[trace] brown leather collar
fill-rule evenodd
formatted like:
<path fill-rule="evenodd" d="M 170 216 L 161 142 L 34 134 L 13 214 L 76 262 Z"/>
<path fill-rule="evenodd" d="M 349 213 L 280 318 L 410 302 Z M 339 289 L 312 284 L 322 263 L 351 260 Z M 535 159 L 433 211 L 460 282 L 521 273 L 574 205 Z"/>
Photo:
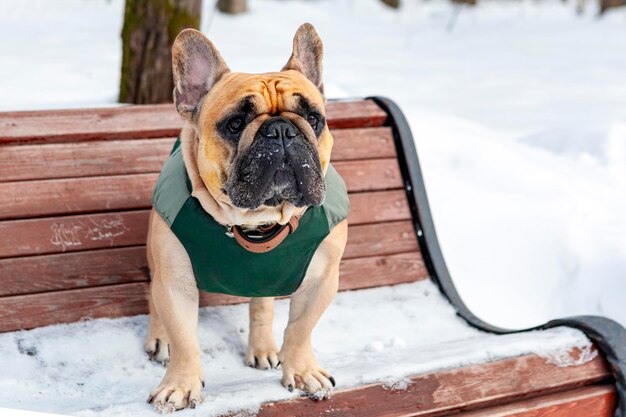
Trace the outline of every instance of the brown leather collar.
<path fill-rule="evenodd" d="M 246 232 L 238 225 L 232 227 L 232 234 L 238 244 L 247 250 L 256 253 L 263 253 L 268 252 L 275 248 L 290 234 L 294 232 L 298 228 L 300 216 L 292 216 L 287 224 L 281 225 L 277 223 L 266 227 L 260 227 L 256 230 L 252 231 L 252 233 Z"/>

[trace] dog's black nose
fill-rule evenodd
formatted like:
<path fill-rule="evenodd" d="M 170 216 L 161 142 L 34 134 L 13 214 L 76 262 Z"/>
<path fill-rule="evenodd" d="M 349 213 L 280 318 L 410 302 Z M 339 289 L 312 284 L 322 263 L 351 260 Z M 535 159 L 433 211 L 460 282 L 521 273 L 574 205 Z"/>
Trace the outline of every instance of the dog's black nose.
<path fill-rule="evenodd" d="M 266 121 L 261 127 L 260 132 L 263 138 L 278 142 L 280 144 L 285 148 L 291 145 L 291 143 L 296 136 L 298 136 L 299 131 L 293 123 L 287 119 L 282 117 L 275 117 Z"/>

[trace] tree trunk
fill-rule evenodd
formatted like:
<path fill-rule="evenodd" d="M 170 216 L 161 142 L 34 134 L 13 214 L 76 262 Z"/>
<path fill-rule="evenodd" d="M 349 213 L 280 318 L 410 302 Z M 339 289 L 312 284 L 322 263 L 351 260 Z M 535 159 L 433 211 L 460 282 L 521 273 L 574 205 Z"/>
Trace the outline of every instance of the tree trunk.
<path fill-rule="evenodd" d="M 172 101 L 173 82 L 171 58 L 171 47 L 175 38 L 182 29 L 189 28 L 200 28 L 201 0 L 126 0 L 122 37 L 123 49 L 119 101 L 124 103 L 147 104 L 163 103 Z"/>
<path fill-rule="evenodd" d="M 229 14 L 237 14 L 242 13 L 247 11 L 247 0 L 218 0 L 217 5 L 218 11 Z"/>
<path fill-rule="evenodd" d="M 624 6 L 626 6 L 626 0 L 600 0 L 600 14 L 604 13 L 608 10 L 612 8 Z"/>
<path fill-rule="evenodd" d="M 384 4 L 390 7 L 397 9 L 400 7 L 400 0 L 381 0 Z"/>

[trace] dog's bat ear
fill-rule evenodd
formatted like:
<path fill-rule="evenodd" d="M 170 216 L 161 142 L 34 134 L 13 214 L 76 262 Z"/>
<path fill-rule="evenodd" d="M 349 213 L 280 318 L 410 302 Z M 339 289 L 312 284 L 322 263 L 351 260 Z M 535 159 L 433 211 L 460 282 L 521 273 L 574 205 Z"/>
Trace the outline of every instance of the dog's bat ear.
<path fill-rule="evenodd" d="M 183 118 L 191 121 L 194 117 L 199 103 L 206 94 L 219 80 L 222 76 L 230 71 L 220 54 L 208 38 L 198 31 L 193 29 L 184 29 L 175 39 L 172 49 L 172 60 L 174 84 L 173 96 L 176 109 Z"/>
<path fill-rule="evenodd" d="M 282 70 L 297 70 L 306 76 L 320 91 L 323 95 L 322 67 L 323 45 L 321 40 L 314 27 L 309 23 L 304 23 L 298 28 L 293 41 L 293 52 L 287 63 Z"/>

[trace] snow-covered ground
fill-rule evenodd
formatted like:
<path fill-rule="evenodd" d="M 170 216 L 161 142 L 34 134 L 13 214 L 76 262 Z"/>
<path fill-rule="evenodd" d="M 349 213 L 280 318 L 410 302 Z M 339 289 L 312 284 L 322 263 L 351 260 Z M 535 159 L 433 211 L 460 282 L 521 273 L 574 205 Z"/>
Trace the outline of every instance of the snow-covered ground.
<path fill-rule="evenodd" d="M 433 283 L 426 281 L 411 284 L 339 294 L 316 328 L 313 340 L 317 358 L 336 377 L 340 389 L 371 382 L 386 381 L 390 384 L 406 384 L 405 376 L 469 364 L 534 353 L 559 366 L 578 366 L 595 357 L 588 339 L 577 330 L 562 328 L 541 332 L 503 336 L 494 336 L 469 328 L 442 298 Z M 34 330 L 0 335 L 0 406 L 90 417 L 123 416 L 154 417 L 153 407 L 146 404 L 148 392 L 157 386 L 165 371 L 162 366 L 148 360 L 142 348 L 147 322 L 146 315 L 114 320 L 104 319 L 68 325 L 51 326 Z M 212 416 L 239 409 L 256 409 L 261 402 L 296 397 L 280 385 L 281 370 L 261 371 L 244 366 L 243 359 L 246 350 L 248 313 L 246 305 L 201 308 L 199 331 L 206 377 L 205 402 L 198 408 L 180 414 L 186 416 Z M 279 300 L 276 305 L 275 336 L 279 342 L 288 317 L 288 300 Z M 583 350 L 579 360 L 573 362 L 566 353 L 574 347 Z M 382 315 L 375 305 L 385 305 Z"/>
<path fill-rule="evenodd" d="M 256 72 L 279 69 L 289 56 L 293 32 L 302 21 L 314 22 L 325 42 L 325 79 L 329 97 L 385 95 L 397 100 L 411 121 L 442 246 L 454 278 L 466 302 L 480 316 L 497 325 L 515 327 L 537 324 L 558 316 L 587 313 L 608 315 L 626 324 L 626 166 L 626 10 L 616 10 L 598 20 L 592 1 L 583 15 L 576 15 L 573 2 L 484 2 L 477 8 L 454 8 L 446 2 L 407 1 L 400 12 L 389 10 L 375 1 L 250 1 L 250 13 L 233 17 L 213 13 L 212 1 L 205 0 L 202 30 L 212 38 L 233 70 Z M 120 34 L 123 9 L 123 0 L 0 0 L 0 110 L 112 105 L 116 100 L 120 65 Z"/>

